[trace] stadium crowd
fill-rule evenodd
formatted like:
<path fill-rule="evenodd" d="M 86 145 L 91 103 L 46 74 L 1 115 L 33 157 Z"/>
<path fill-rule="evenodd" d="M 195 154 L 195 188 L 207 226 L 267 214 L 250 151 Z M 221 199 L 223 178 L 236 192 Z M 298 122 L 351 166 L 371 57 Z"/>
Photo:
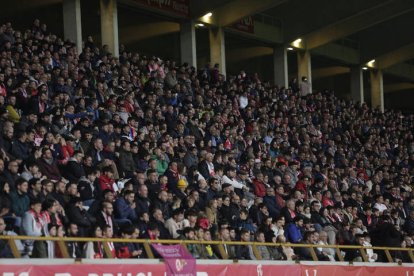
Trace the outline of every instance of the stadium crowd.
<path fill-rule="evenodd" d="M 77 53 L 75 44 L 49 33 L 45 24 L 36 19 L 31 28 L 23 32 L 16 31 L 9 22 L 0 28 L 0 235 L 9 235 L 165 239 L 248 241 L 282 243 L 279 247 L 257 246 L 261 258 L 269 260 L 311 260 L 311 252 L 305 248 L 292 249 L 288 243 L 371 245 L 401 247 L 412 247 L 414 234 L 414 200 L 412 187 L 414 159 L 413 116 L 394 111 L 381 112 L 364 104 L 337 99 L 331 91 L 309 93 L 307 79 L 291 81 L 289 88 L 274 86 L 260 80 L 259 75 L 248 75 L 242 70 L 238 76 L 224 78 L 215 66 L 208 65 L 198 70 L 188 65 L 130 52 L 121 45 L 119 58 L 114 57 L 106 47 L 98 48 L 90 36 L 84 43 L 82 53 Z M 25 258 L 58 258 L 63 256 L 54 242 L 27 240 L 15 243 Z M 104 258 L 104 251 L 101 242 L 67 242 L 70 257 Z M 142 245 L 125 242 L 109 244 L 114 258 L 146 258 Z M 195 258 L 222 258 L 222 253 L 214 245 L 188 245 L 188 249 Z M 250 245 L 223 245 L 228 258 L 247 259 L 257 258 Z M 333 249 L 317 248 L 316 253 L 319 260 L 338 260 Z M 344 259 L 352 261 L 361 260 L 360 250 L 343 250 Z M 0 240 L 0 257 L 13 257 L 6 240 Z M 370 261 L 386 261 L 384 253 L 367 250 Z M 408 255 L 395 251 L 391 256 L 396 260 L 409 261 Z"/>

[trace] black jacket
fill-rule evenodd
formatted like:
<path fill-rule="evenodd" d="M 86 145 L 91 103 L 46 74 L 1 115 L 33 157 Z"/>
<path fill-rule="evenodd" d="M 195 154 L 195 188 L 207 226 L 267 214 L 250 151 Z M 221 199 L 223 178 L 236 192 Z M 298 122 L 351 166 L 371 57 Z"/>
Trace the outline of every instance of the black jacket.
<path fill-rule="evenodd" d="M 69 181 L 73 183 L 77 183 L 80 179 L 81 177 L 85 176 L 85 171 L 83 165 L 74 160 L 69 160 L 66 165 L 63 171 L 63 173 L 64 177 L 68 179 Z"/>
<path fill-rule="evenodd" d="M 77 242 L 73 242 L 71 241 L 66 243 L 68 251 L 70 258 L 81 258 L 83 253 L 83 251 L 79 243 Z"/>
<path fill-rule="evenodd" d="M 91 216 L 83 209 L 81 209 L 73 204 L 68 204 L 68 208 L 66 208 L 66 213 L 69 220 L 77 225 L 79 229 L 79 232 L 81 236 L 85 236 L 89 235 L 89 232 L 92 227 L 96 222 L 96 219 Z"/>
<path fill-rule="evenodd" d="M 96 225 L 100 226 L 102 228 L 107 225 L 107 222 L 104 217 L 101 211 L 99 211 L 96 215 L 95 217 L 96 221 Z M 116 236 L 119 232 L 119 225 L 115 222 L 113 214 L 111 217 L 112 219 L 112 223 L 114 236 Z"/>
<path fill-rule="evenodd" d="M 151 200 L 150 202 L 149 198 L 144 198 L 138 195 L 137 196 L 135 200 L 136 202 L 136 212 L 138 215 L 139 216 L 144 213 L 149 213 L 149 208 L 150 210 Z"/>

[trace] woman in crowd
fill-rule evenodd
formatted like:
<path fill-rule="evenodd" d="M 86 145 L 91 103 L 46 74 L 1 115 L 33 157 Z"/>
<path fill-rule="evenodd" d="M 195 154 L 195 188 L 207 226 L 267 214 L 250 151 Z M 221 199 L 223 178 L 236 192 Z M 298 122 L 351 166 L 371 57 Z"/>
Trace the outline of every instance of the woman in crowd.
<path fill-rule="evenodd" d="M 98 241 L 94 242 L 90 241 L 85 244 L 84 254 L 85 258 L 90 259 L 102 259 L 104 256 L 103 243 Z M 93 230 L 91 237 L 98 238 L 103 238 L 102 228 L 101 230 L 100 226 L 96 226 Z"/>

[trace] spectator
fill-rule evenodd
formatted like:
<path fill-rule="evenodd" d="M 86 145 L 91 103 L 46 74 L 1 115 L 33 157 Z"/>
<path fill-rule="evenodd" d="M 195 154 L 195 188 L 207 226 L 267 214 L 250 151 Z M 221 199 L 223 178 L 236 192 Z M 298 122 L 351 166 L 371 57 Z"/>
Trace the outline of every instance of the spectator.
<path fill-rule="evenodd" d="M 314 260 L 312 256 L 311 250 L 312 249 L 303 247 L 299 247 L 297 251 L 298 251 L 298 256 L 299 256 L 301 260 Z M 306 232 L 303 239 L 304 239 L 303 243 L 306 244 L 315 244 L 315 232 L 309 231 L 310 232 Z M 317 250 L 317 248 L 312 248 L 315 253 L 317 260 L 322 261 L 328 261 L 329 259 L 327 255 L 324 251 L 320 252 L 322 251 Z"/>
<path fill-rule="evenodd" d="M 161 210 L 163 215 L 164 220 L 165 220 L 171 217 L 171 207 L 169 202 L 168 201 L 168 193 L 165 191 L 160 191 L 158 195 L 158 199 L 156 200 L 155 200 L 153 209 L 157 208 Z"/>
<path fill-rule="evenodd" d="M 95 218 L 91 217 L 86 211 L 83 207 L 83 202 L 80 197 L 73 197 L 70 202 L 68 206 L 68 208 L 66 208 L 68 219 L 69 217 L 70 223 L 71 222 L 77 225 L 77 229 L 76 234 L 78 234 L 83 237 L 87 236 L 90 232 L 93 226 L 96 222 Z"/>
<path fill-rule="evenodd" d="M 138 189 L 138 193 L 135 200 L 136 204 L 136 213 L 139 215 L 143 213 L 149 213 L 150 208 L 151 206 L 151 202 L 149 198 L 148 197 L 148 189 L 146 185 L 140 185 Z"/>
<path fill-rule="evenodd" d="M 11 193 L 10 197 L 13 203 L 12 206 L 12 214 L 13 214 L 17 217 L 16 220 L 15 225 L 19 227 L 20 225 L 21 219 L 27 210 L 29 210 L 30 203 L 30 199 L 28 195 L 28 182 L 21 178 L 16 181 L 16 187 L 17 187 L 16 191 Z"/>
<path fill-rule="evenodd" d="M 132 178 L 136 169 L 136 168 L 131 151 L 131 146 L 129 141 L 123 141 L 122 144 L 122 150 L 120 151 L 119 160 L 120 170 L 124 173 L 124 177 L 128 178 Z"/>
<path fill-rule="evenodd" d="M 319 252 L 318 256 L 319 255 L 323 254 L 329 258 L 329 261 L 335 261 L 335 254 L 336 256 L 335 249 L 333 248 L 322 247 L 317 249 Z M 326 246 L 326 245 L 330 245 L 328 243 L 328 234 L 324 231 L 320 231 L 319 234 L 319 239 L 318 244 Z"/>
<path fill-rule="evenodd" d="M 136 249 L 133 243 L 129 242 L 124 242 L 120 243 L 116 243 L 115 245 L 116 255 L 118 258 L 139 258 L 142 254 L 142 250 L 136 250 Z M 131 226 L 129 226 L 122 230 L 121 231 L 121 237 L 125 239 L 131 239 L 134 233 L 135 229 Z"/>
<path fill-rule="evenodd" d="M 14 258 L 13 254 L 12 249 L 11 249 L 7 240 L 0 240 L 0 249 L 1 247 L 0 253 L 0 257 L 3 258 Z M 7 226 L 4 219 L 0 217 L 0 235 L 3 236 L 17 236 L 16 232 L 11 231 L 7 231 L 6 228 Z M 17 250 L 22 254 L 25 254 L 24 249 L 24 247 L 21 241 L 22 240 L 15 240 L 14 242 Z"/>
<path fill-rule="evenodd" d="M 229 240 L 239 236 L 242 227 L 249 227 L 251 219 L 269 241 L 278 240 L 284 242 L 282 234 L 290 235 L 312 231 L 312 225 L 307 219 L 303 228 L 296 225 L 298 218 L 310 218 L 316 229 L 328 233 L 328 243 L 355 244 L 355 235 L 368 229 L 374 245 L 401 246 L 401 233 L 412 231 L 410 213 L 414 208 L 414 193 L 410 187 L 414 162 L 412 128 L 414 115 L 397 111 L 380 112 L 365 105 L 339 99 L 333 91 L 313 92 L 310 84 L 306 79 L 291 82 L 291 88 L 272 86 L 255 75 L 242 70 L 237 77 L 220 75 L 217 65 L 199 69 L 133 53 L 121 46 L 119 60 L 88 38 L 81 53 L 77 53 L 76 46 L 50 33 L 41 21 L 37 21 L 23 36 L 9 24 L 3 26 L 0 69 L 0 178 L 0 217 L 4 217 L 10 226 L 21 227 L 21 218 L 29 208 L 29 196 L 44 201 L 42 216 L 50 223 L 69 226 L 68 235 L 91 235 L 89 231 L 100 225 L 108 237 L 112 236 L 106 225 L 118 236 L 116 222 L 112 215 L 112 204 L 120 203 L 131 190 L 136 196 L 135 203 L 136 223 L 143 237 L 154 239 L 171 237 L 164 225 L 177 223 L 172 218 L 174 209 L 191 213 L 191 226 L 211 226 L 212 235 L 217 230 L 221 240 Z M 278 252 L 285 259 L 296 258 L 284 244 Z M 211 255 L 205 247 L 199 255 L 211 257 L 219 254 L 215 247 Z M 77 247 L 72 244 L 70 250 L 71 256 L 80 256 Z M 225 249 L 231 259 L 237 255 L 229 246 Z M 131 178 L 129 183 L 118 185 L 120 177 Z M 206 211 L 209 223 L 204 223 L 202 211 Z M 220 228 L 221 223 L 234 228 L 224 230 Z M 383 254 L 376 252 L 380 261 L 386 260 Z M 83 204 L 74 201 L 78 193 Z M 90 224 L 74 225 L 88 219 Z M 30 181 L 30 189 L 20 179 Z M 394 254 L 393 259 L 402 259 L 402 255 Z M 84 213 L 89 206 L 88 212 L 96 223 Z M 9 53 L 18 48 L 18 55 Z M 59 226 L 55 232 L 64 232 Z M 318 240 L 314 233 L 313 242 Z"/>
<path fill-rule="evenodd" d="M 414 234 L 414 211 L 410 211 L 408 219 L 405 221 L 404 228 L 405 232 L 406 232 L 410 235 Z"/>
<path fill-rule="evenodd" d="M 195 233 L 194 228 L 189 227 L 185 227 L 183 230 L 183 236 L 184 240 L 188 240 L 193 241 L 197 240 L 197 238 L 195 235 Z M 188 250 L 191 255 L 196 259 L 199 259 L 200 257 L 200 248 L 195 244 L 188 244 Z"/>
<path fill-rule="evenodd" d="M 29 158 L 30 152 L 29 146 L 27 143 L 27 136 L 26 132 L 22 131 L 16 134 L 16 136 L 17 140 L 15 141 L 14 142 L 12 146 L 12 150 L 11 154 L 17 159 L 22 160 L 26 160 Z"/>
<path fill-rule="evenodd" d="M 261 245 L 259 245 L 256 247 L 258 251 L 262 260 L 271 260 L 271 257 L 270 252 L 267 246 Z M 256 239 L 256 242 L 263 243 L 265 242 L 265 236 L 263 232 L 258 231 L 255 235 Z"/>
<path fill-rule="evenodd" d="M 135 197 L 135 195 L 133 191 L 126 191 L 123 196 L 123 197 L 118 198 L 115 202 L 115 218 L 117 222 L 121 227 L 124 226 L 131 226 L 133 222 L 137 222 L 138 218 L 136 213 L 135 210 L 135 205 L 136 205 L 134 201 Z"/>
<path fill-rule="evenodd" d="M 287 240 L 293 243 L 299 243 L 303 241 L 302 232 L 303 227 L 303 223 L 304 221 L 302 217 L 298 216 L 294 218 L 293 222 L 290 223 L 287 228 L 285 234 Z"/>
<path fill-rule="evenodd" d="M 30 203 L 30 210 L 24 213 L 22 221 L 22 233 L 27 236 L 32 236 L 37 237 L 44 236 L 47 231 L 47 224 L 43 216 L 41 214 L 42 204 L 39 200 L 35 200 Z M 47 255 L 47 250 L 45 241 L 40 241 L 26 240 L 25 243 L 26 251 L 28 255 L 37 258 L 45 258 Z"/>
<path fill-rule="evenodd" d="M 217 255 L 222 257 L 222 259 L 235 259 L 236 257 L 237 251 L 236 246 L 232 245 L 229 245 L 225 243 L 223 243 L 223 246 L 224 252 L 226 255 L 227 256 L 222 256 L 217 246 L 215 247 L 215 251 Z M 230 240 L 230 232 L 228 228 L 224 227 L 220 228 L 218 237 L 220 241 L 225 242 L 231 241 Z"/>
<path fill-rule="evenodd" d="M 236 258 L 242 260 L 256 260 L 256 258 L 253 252 L 253 249 L 251 245 L 237 245 L 236 248 Z M 244 229 L 243 228 L 240 232 L 241 241 L 244 242 L 250 242 L 250 233 L 248 230 Z"/>
<path fill-rule="evenodd" d="M 95 200 L 98 196 L 99 193 L 98 188 L 95 182 L 97 177 L 98 171 L 94 170 L 89 170 L 86 174 L 78 179 L 78 186 L 79 194 L 84 203 L 85 206 L 90 207 Z"/>
<path fill-rule="evenodd" d="M 100 212 L 97 213 L 96 218 L 96 223 L 101 227 L 102 231 L 107 225 L 112 228 L 112 233 L 117 233 L 118 231 L 118 225 L 114 218 L 113 214 L 114 210 L 112 202 L 108 201 L 103 201 L 101 205 L 101 207 Z"/>
<path fill-rule="evenodd" d="M 110 190 L 111 192 L 115 192 L 114 189 L 114 185 L 115 183 L 113 178 L 114 174 L 114 173 L 111 167 L 107 166 L 102 169 L 102 173 L 100 177 L 99 178 L 99 182 L 100 188 L 102 191 L 105 190 Z"/>
<path fill-rule="evenodd" d="M 267 187 L 266 190 L 266 194 L 263 198 L 263 203 L 267 206 L 269 211 L 269 215 L 274 219 L 276 219 L 280 214 L 280 207 L 278 206 L 274 188 L 270 187 Z"/>
<path fill-rule="evenodd" d="M 66 243 L 68 249 L 68 253 L 71 258 L 81 258 L 83 251 L 80 245 L 77 241 L 70 241 Z M 67 237 L 78 237 L 78 226 L 74 223 L 70 223 L 68 227 Z"/>
<path fill-rule="evenodd" d="M 213 246 L 208 244 L 200 244 L 201 249 L 200 255 L 201 253 L 201 259 L 218 259 L 217 255 L 215 254 L 213 250 Z M 212 239 L 211 232 L 207 229 L 205 229 L 203 233 L 203 237 L 199 240 L 206 241 L 212 241 Z"/>
<path fill-rule="evenodd" d="M 102 242 L 92 242 L 90 241 L 85 244 L 83 252 L 85 253 L 84 257 L 88 259 L 102 259 L 104 255 L 103 253 L 104 251 L 103 247 Z M 95 226 L 93 232 L 92 237 L 97 238 L 101 238 L 103 237 L 102 232 L 102 228 L 101 230 L 100 226 Z"/>
<path fill-rule="evenodd" d="M 158 230 L 159 238 L 163 239 L 167 239 L 171 237 L 169 230 L 166 228 L 165 224 L 166 220 L 164 218 L 162 210 L 157 208 L 154 208 L 152 212 L 152 223 L 156 225 Z M 140 216 L 144 216 L 148 214 L 147 213 L 144 213 Z"/>
<path fill-rule="evenodd" d="M 42 157 L 39 159 L 38 164 L 40 170 L 43 175 L 44 175 L 49 179 L 56 181 L 60 181 L 62 178 L 61 174 L 56 161 L 53 157 L 52 152 L 49 148 L 43 148 L 42 151 Z"/>
<path fill-rule="evenodd" d="M 184 228 L 188 226 L 188 221 L 184 219 L 184 213 L 182 209 L 177 209 L 173 211 L 172 216 L 172 217 L 165 222 L 165 226 L 168 230 L 170 235 L 175 239 L 179 237 L 181 233 L 180 233 Z"/>
<path fill-rule="evenodd" d="M 84 156 L 82 152 L 78 151 L 77 151 L 73 153 L 73 157 L 70 158 L 67 163 L 65 167 L 65 178 L 69 180 L 70 182 L 75 183 L 79 181 L 82 177 L 85 177 L 85 171 L 82 162 Z"/>
<path fill-rule="evenodd" d="M 350 249 L 346 251 L 345 257 L 344 259 L 348 261 L 358 262 L 362 262 L 363 260 L 362 256 L 361 255 L 360 250 L 356 249 Z M 364 237 L 362 234 L 359 234 L 355 235 L 355 241 L 353 245 L 363 246 L 364 244 Z"/>

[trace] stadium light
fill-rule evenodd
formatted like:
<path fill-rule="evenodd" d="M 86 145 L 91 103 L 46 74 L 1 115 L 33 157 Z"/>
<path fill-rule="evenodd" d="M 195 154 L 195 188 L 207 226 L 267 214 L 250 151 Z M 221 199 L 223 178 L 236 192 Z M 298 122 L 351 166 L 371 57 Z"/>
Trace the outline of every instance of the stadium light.
<path fill-rule="evenodd" d="M 302 46 L 302 40 L 303 39 L 299 38 L 297 39 L 294 41 L 293 41 L 291 45 L 295 47 L 296 48 L 301 48 Z"/>
<path fill-rule="evenodd" d="M 212 14 L 213 16 L 212 12 L 209 12 L 207 13 L 200 18 L 200 22 L 201 21 L 205 23 L 210 24 L 212 23 Z"/>
<path fill-rule="evenodd" d="M 375 67 L 375 64 L 376 60 L 374 59 L 370 61 L 367 63 L 367 65 L 368 67 L 373 68 Z"/>

